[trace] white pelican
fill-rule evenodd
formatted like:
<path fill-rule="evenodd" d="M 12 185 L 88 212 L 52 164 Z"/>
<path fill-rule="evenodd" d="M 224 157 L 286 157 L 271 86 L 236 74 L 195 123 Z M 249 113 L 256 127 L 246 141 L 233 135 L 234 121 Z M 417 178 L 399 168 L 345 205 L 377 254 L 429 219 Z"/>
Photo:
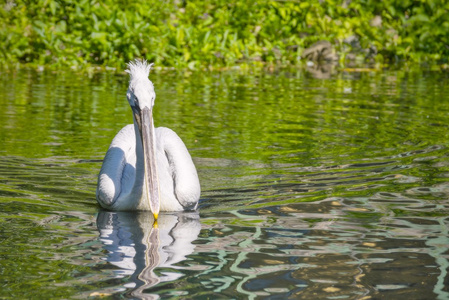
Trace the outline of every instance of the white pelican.
<path fill-rule="evenodd" d="M 130 76 L 127 98 L 132 110 L 134 123 L 126 126 L 115 136 L 105 156 L 99 175 L 96 195 L 99 203 L 105 209 L 117 211 L 151 211 L 156 220 L 160 211 L 173 211 L 192 210 L 196 209 L 200 195 L 200 185 L 196 169 L 187 148 L 175 132 L 170 129 L 162 127 L 154 128 L 152 111 L 156 95 L 152 83 L 148 78 L 150 70 L 153 64 L 149 64 L 145 61 L 136 60 L 129 63 L 126 71 Z"/>

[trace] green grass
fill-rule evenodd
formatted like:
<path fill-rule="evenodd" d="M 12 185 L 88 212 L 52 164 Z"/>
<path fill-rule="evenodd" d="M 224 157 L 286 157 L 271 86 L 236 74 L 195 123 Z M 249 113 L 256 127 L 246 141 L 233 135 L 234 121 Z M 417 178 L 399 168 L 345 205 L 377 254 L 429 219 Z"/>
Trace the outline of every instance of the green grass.
<path fill-rule="evenodd" d="M 449 50 L 449 1 L 443 0 L 359 0 L 287 1 L 253 0 L 239 1 L 219 0 L 213 1 L 191 0 L 130 2 L 126 1 L 52 0 L 25 1 L 21 0 L 9 0 L 0 6 L 0 63 L 4 65 L 26 64 L 37 66 L 84 68 L 97 65 L 122 69 L 125 63 L 137 57 L 142 57 L 154 62 L 158 66 L 195 69 L 228 67 L 238 65 L 271 65 L 282 66 L 303 64 L 302 56 L 304 49 L 321 40 L 329 41 L 335 49 L 340 65 L 363 64 L 381 64 L 403 62 L 435 64 L 448 64 Z"/>

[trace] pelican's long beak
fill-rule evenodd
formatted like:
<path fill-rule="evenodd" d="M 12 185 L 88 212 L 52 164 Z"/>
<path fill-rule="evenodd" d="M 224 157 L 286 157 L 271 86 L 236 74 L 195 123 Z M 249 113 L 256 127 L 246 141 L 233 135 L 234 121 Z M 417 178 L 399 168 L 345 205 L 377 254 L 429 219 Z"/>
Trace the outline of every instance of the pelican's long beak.
<path fill-rule="evenodd" d="M 160 195 L 157 168 L 156 154 L 155 133 L 153 119 L 152 109 L 146 107 L 140 111 L 141 129 L 141 134 L 143 147 L 146 189 L 150 208 L 154 216 L 155 220 L 157 220 L 160 209 Z"/>

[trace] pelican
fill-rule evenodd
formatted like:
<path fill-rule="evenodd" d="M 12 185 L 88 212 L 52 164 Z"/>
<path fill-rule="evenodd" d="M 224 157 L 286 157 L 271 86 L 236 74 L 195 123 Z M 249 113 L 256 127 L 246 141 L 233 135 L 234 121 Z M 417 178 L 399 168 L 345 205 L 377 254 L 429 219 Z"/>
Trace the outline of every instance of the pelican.
<path fill-rule="evenodd" d="M 153 108 L 156 96 L 153 84 L 148 77 L 153 64 L 149 64 L 144 60 L 136 60 L 129 63 L 126 71 L 130 76 L 127 98 L 133 113 L 133 123 L 122 128 L 114 138 L 106 154 L 99 174 L 96 195 L 99 204 L 107 210 L 120 211 L 151 211 L 156 221 L 160 211 L 173 211 L 196 210 L 200 194 L 200 185 L 196 169 L 191 157 L 185 145 L 178 135 L 170 129 L 163 127 L 155 128 L 153 120 Z"/>

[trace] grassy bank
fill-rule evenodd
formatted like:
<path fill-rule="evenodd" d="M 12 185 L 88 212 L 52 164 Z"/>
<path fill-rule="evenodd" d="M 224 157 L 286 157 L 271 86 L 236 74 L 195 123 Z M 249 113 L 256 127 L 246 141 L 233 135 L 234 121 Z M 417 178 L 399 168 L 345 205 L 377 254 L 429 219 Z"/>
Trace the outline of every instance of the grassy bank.
<path fill-rule="evenodd" d="M 346 0 L 278 1 L 262 0 L 230 1 L 226 0 L 208 1 L 193 0 L 175 1 L 145 1 L 138 3 L 124 1 L 68 0 L 40 0 L 36 1 L 10 0 L 0 6 L 0 63 L 5 64 L 27 64 L 44 66 L 81 68 L 96 65 L 122 69 L 126 62 L 136 57 L 143 57 L 161 66 L 181 68 L 217 68 L 245 64 L 295 65 L 305 63 L 304 54 L 319 41 L 329 41 L 328 56 L 309 56 L 308 59 L 336 60 L 342 65 L 352 64 L 410 62 L 414 63 L 447 64 L 449 55 L 449 2 L 445 0 L 383 0 Z"/>

